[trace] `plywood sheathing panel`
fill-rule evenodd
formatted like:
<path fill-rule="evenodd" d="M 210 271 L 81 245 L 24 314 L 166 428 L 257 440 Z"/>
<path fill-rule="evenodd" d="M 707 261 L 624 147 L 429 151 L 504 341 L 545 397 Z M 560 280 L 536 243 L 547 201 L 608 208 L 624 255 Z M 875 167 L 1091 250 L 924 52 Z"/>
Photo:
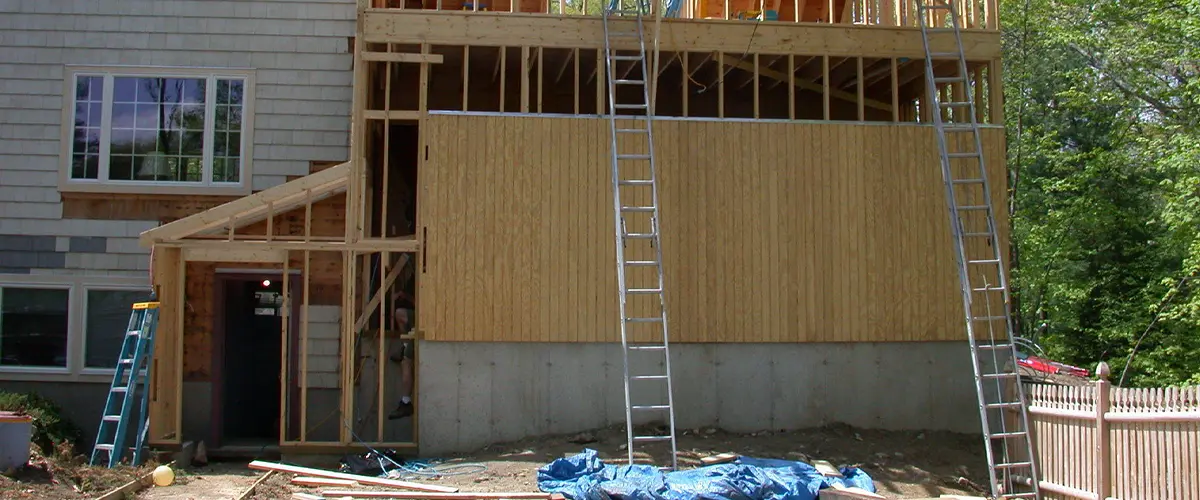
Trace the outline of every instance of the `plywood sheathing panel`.
<path fill-rule="evenodd" d="M 928 126 L 656 121 L 668 300 L 673 342 L 835 342 L 959 340 L 965 337 L 933 132 Z M 423 176 L 422 226 L 427 228 L 425 274 L 421 275 L 422 328 L 428 340 L 497 341 L 617 341 L 618 337 L 607 123 L 598 119 L 431 115 L 425 122 L 430 154 Z M 993 166 L 1003 164 L 1003 130 L 984 130 L 985 154 Z M 1002 203 L 1005 183 L 1003 168 L 992 168 L 993 202 Z M 1007 240 L 1007 223 L 1000 220 L 1002 240 Z"/>
<path fill-rule="evenodd" d="M 843 56 L 924 58 L 924 50 L 919 28 L 844 25 L 768 23 L 718 20 L 663 20 L 660 50 L 668 52 L 686 50 L 697 52 L 722 51 L 731 53 L 808 54 Z M 367 42 L 422 43 L 453 45 L 528 46 L 602 48 L 604 41 L 602 21 L 597 17 L 563 17 L 535 14 L 518 16 L 502 13 L 468 13 L 448 11 L 369 10 L 363 14 L 362 29 Z M 969 60 L 989 60 L 1001 56 L 1000 35 L 995 31 L 969 30 L 962 32 L 963 49 Z M 931 35 L 932 51 L 948 52 L 956 49 L 952 33 Z M 647 37 L 654 37 L 654 26 L 647 24 Z M 632 40 L 627 46 L 615 45 L 616 48 L 636 49 Z"/>

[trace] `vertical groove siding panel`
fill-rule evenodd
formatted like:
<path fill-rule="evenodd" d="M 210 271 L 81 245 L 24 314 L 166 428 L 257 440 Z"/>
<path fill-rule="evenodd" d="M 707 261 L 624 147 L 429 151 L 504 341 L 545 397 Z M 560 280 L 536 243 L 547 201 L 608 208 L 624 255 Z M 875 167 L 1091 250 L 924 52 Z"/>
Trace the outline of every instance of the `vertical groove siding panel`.
<path fill-rule="evenodd" d="M 932 130 L 913 126 L 658 121 L 656 132 L 669 312 L 674 342 L 930 341 L 963 339 L 964 329 L 943 190 Z M 428 323 L 431 340 L 528 341 L 619 341 L 607 122 L 599 119 L 433 115 L 426 122 L 431 161 L 424 208 L 429 229 L 429 267 L 422 284 L 423 298 L 435 311 Z M 1003 150 L 1003 131 L 986 129 L 983 137 L 989 165 L 997 165 Z M 997 215 L 1003 215 L 1004 169 L 990 169 Z M 630 258 L 654 252 L 646 242 L 630 242 Z M 653 272 L 630 273 L 631 283 L 653 283 Z M 631 229 L 647 229 L 648 219 L 630 219 Z M 998 220 L 1003 242 L 1009 226 L 1002 217 Z M 636 338 L 649 338 L 653 330 L 644 328 Z M 634 314 L 645 314 L 644 305 L 634 305 Z"/>

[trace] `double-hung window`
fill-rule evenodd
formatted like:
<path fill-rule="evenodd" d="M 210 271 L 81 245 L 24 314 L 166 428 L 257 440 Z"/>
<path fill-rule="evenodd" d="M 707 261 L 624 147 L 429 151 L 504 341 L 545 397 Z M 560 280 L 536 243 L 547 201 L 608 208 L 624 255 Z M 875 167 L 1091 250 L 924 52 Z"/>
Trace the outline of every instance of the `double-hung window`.
<path fill-rule="evenodd" d="M 69 128 L 65 149 L 64 188 L 88 190 L 133 190 L 149 188 L 178 187 L 239 190 L 248 187 L 251 139 L 252 77 L 247 73 L 185 69 L 146 69 L 136 68 L 104 69 L 74 68 L 68 75 L 69 95 L 64 117 Z"/>

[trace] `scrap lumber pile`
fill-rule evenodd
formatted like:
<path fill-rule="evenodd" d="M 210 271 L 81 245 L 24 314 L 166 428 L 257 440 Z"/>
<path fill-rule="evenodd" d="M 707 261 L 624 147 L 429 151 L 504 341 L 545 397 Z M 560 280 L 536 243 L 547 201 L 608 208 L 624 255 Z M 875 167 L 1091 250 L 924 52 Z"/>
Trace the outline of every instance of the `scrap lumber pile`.
<path fill-rule="evenodd" d="M 292 498 L 296 500 L 369 499 L 374 498 L 421 500 L 447 499 L 466 500 L 551 500 L 551 495 L 547 493 L 482 493 L 460 492 L 458 488 L 323 470 L 255 460 L 248 465 L 252 469 L 267 471 L 268 474 L 277 473 L 292 474 L 291 483 L 298 486 L 323 488 L 319 494 L 304 492 L 294 492 Z M 375 487 L 394 488 L 386 491 L 359 489 L 361 487 Z"/>

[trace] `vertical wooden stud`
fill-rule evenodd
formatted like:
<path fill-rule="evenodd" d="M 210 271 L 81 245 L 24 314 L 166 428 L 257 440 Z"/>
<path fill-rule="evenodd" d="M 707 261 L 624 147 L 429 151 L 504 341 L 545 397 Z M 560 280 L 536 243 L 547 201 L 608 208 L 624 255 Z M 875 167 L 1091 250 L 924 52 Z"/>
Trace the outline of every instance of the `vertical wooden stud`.
<path fill-rule="evenodd" d="M 899 90 L 898 67 L 898 63 L 896 58 L 891 58 L 890 63 L 891 103 L 892 105 L 892 118 L 894 122 L 900 122 Z"/>
<path fill-rule="evenodd" d="M 989 92 L 988 104 L 990 119 L 990 123 L 996 125 L 1001 125 L 1004 123 L 1002 82 L 1002 64 L 998 58 L 988 62 L 988 94 Z"/>
<path fill-rule="evenodd" d="M 279 357 L 281 361 L 280 370 L 280 404 L 279 439 L 280 443 L 287 441 L 287 429 L 290 421 L 288 399 L 289 365 L 290 331 L 290 313 L 291 301 L 289 284 L 290 274 L 289 269 L 291 252 L 285 250 L 284 254 L 282 283 L 281 320 L 280 334 L 281 338 Z"/>
<path fill-rule="evenodd" d="M 753 56 L 753 64 L 754 70 L 753 81 L 754 85 L 753 96 L 753 115 L 756 120 L 760 118 L 760 95 L 759 85 L 760 63 L 760 55 L 756 52 Z"/>
<path fill-rule="evenodd" d="M 505 93 L 506 81 L 506 62 L 507 46 L 500 46 L 499 68 L 499 89 L 500 95 L 499 110 L 501 113 L 505 112 L 505 107 L 506 97 Z"/>
<path fill-rule="evenodd" d="M 864 72 L 863 57 L 856 57 L 856 79 L 857 95 L 856 99 L 857 103 L 857 113 L 858 121 L 865 121 L 865 105 Z"/>
<path fill-rule="evenodd" d="M 831 100 L 829 79 L 830 73 L 830 64 L 828 55 L 824 55 L 822 58 L 822 84 L 823 112 L 824 120 L 831 120 Z"/>
<path fill-rule="evenodd" d="M 521 73 L 520 90 L 521 94 L 520 101 L 520 113 L 529 113 L 529 87 L 530 83 L 529 80 L 530 70 L 529 66 L 530 50 L 529 46 L 521 46 Z"/>
<path fill-rule="evenodd" d="M 604 83 L 606 71 L 610 70 L 605 65 L 604 49 L 596 49 L 596 114 L 603 116 L 605 113 L 604 109 L 605 95 Z"/>
<path fill-rule="evenodd" d="M 537 102 L 536 109 L 539 114 L 543 112 L 543 98 L 544 76 L 543 68 L 544 56 L 543 57 L 544 48 L 539 46 L 537 49 Z"/>
<path fill-rule="evenodd" d="M 725 117 L 725 76 L 727 72 L 725 68 L 724 52 L 718 52 L 717 60 L 718 80 L 718 88 L 719 92 L 718 97 L 718 117 L 723 118 Z"/>
<path fill-rule="evenodd" d="M 580 66 L 579 51 L 578 47 L 573 49 L 574 83 L 573 87 L 574 89 L 573 95 L 574 103 L 574 113 L 578 115 L 580 112 L 580 95 L 582 88 L 580 77 Z"/>
<path fill-rule="evenodd" d="M 682 116 L 684 117 L 688 117 L 689 107 L 689 82 L 690 78 L 689 67 L 689 53 L 685 51 L 681 54 L 681 86 Z"/>
<path fill-rule="evenodd" d="M 470 60 L 469 45 L 463 45 L 463 60 L 462 79 L 463 77 L 462 90 L 463 95 L 462 104 L 462 111 L 466 112 L 469 108 L 468 102 L 469 98 L 469 66 Z"/>
<path fill-rule="evenodd" d="M 794 121 L 796 118 L 795 79 L 795 59 L 794 54 L 788 54 L 788 79 L 787 83 L 788 87 L 789 119 Z"/>

